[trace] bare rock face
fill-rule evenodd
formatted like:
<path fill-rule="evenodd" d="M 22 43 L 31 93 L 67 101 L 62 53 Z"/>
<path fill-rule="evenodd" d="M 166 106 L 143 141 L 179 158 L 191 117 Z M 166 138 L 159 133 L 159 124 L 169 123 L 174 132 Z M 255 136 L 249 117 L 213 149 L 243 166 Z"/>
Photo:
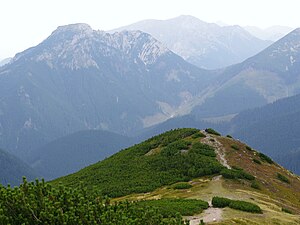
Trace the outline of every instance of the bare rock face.
<path fill-rule="evenodd" d="M 59 27 L 43 42 L 16 55 L 8 65 L 1 67 L 0 72 L 0 93 L 2 97 L 0 101 L 0 120 L 2 136 L 0 138 L 0 145 L 18 154 L 28 155 L 31 150 L 50 140 L 84 129 L 102 129 L 124 134 L 130 133 L 165 120 L 175 115 L 177 109 L 195 96 L 208 82 L 212 77 L 210 72 L 198 68 L 186 62 L 150 35 L 140 31 L 129 31 L 117 32 L 112 34 L 94 30 L 88 24 L 73 24 Z"/>
<path fill-rule="evenodd" d="M 158 40 L 165 44 L 170 49 L 175 53 L 179 55 L 189 62 L 201 68 L 210 69 L 215 69 L 225 67 L 234 64 L 239 63 L 261 51 L 273 42 L 259 39 L 253 36 L 240 26 L 222 26 L 212 23 L 208 23 L 191 16 L 183 15 L 178 17 L 167 20 L 145 20 L 123 27 L 122 27 L 110 32 L 126 30 L 140 30 L 150 34 Z"/>

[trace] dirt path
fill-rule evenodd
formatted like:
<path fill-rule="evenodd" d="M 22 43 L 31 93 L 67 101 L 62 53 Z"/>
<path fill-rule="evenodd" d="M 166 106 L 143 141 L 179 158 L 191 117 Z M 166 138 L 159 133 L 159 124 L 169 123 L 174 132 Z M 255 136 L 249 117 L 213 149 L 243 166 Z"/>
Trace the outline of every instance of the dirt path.
<path fill-rule="evenodd" d="M 204 223 L 217 222 L 222 220 L 222 209 L 218 208 L 209 207 L 208 209 L 203 212 L 203 216 L 199 216 L 191 217 L 190 220 L 190 225 L 199 225 L 201 220 L 203 220 Z"/>
<path fill-rule="evenodd" d="M 209 202 L 208 200 L 209 206 L 209 208 L 203 211 L 201 214 L 188 217 L 187 218 L 189 221 L 190 219 L 190 225 L 199 225 L 200 221 L 203 220 L 203 222 L 208 223 L 221 221 L 222 219 L 222 217 L 223 209 L 219 208 L 213 208 L 210 200 Z M 220 175 L 213 177 L 213 178 L 210 182 L 209 187 L 210 192 L 211 190 L 210 196 L 218 196 L 220 192 L 223 192 L 223 188 L 222 184 L 221 175 Z"/>
<path fill-rule="evenodd" d="M 218 222 L 222 220 L 222 217 L 223 209 L 219 208 L 213 208 L 211 204 L 211 201 L 209 201 L 209 208 L 205 210 L 199 215 L 192 216 L 186 218 L 190 221 L 190 225 L 199 225 L 201 220 L 205 223 Z M 215 136 L 208 133 L 204 131 L 201 131 L 207 136 L 201 140 L 202 143 L 207 144 L 213 147 L 214 148 L 217 155 L 217 158 L 220 163 L 227 168 L 230 169 L 231 167 L 229 166 L 225 157 L 225 150 L 223 146 L 217 139 Z M 212 178 L 210 186 L 211 186 L 211 192 L 212 196 L 217 195 L 218 195 L 220 191 L 223 187 L 222 186 L 221 175 L 219 175 Z"/>
<path fill-rule="evenodd" d="M 190 225 L 199 225 L 201 220 L 205 223 L 217 222 L 222 220 L 222 214 L 223 210 L 220 208 L 213 208 L 211 204 L 211 201 L 209 201 L 209 208 L 203 211 L 200 215 L 194 216 L 188 218 L 190 221 Z M 202 139 L 202 143 L 204 143 L 214 147 L 215 151 L 217 155 L 217 158 L 222 165 L 229 169 L 231 168 L 228 164 L 226 159 L 225 156 L 225 150 L 223 146 L 217 139 L 215 136 L 208 133 L 204 131 L 202 131 L 206 136 L 206 137 Z M 211 182 L 212 182 L 212 192 L 216 192 L 216 194 L 217 194 L 221 184 L 222 183 L 220 179 L 221 175 L 214 177 Z"/>
<path fill-rule="evenodd" d="M 225 156 L 225 150 L 223 146 L 215 137 L 215 136 L 208 133 L 204 131 L 202 131 L 206 136 L 206 137 L 202 139 L 202 143 L 208 144 L 209 145 L 215 148 L 216 154 L 217 154 L 217 158 L 221 164 L 229 169 L 231 168 L 228 164 L 226 159 Z"/>

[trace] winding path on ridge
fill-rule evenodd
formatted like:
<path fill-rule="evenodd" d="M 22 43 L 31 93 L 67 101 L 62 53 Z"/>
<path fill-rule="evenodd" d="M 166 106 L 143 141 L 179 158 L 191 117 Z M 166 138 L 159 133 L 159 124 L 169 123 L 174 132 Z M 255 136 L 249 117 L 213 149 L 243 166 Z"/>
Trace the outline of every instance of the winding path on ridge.
<path fill-rule="evenodd" d="M 202 219 L 204 223 L 217 222 L 222 220 L 222 215 L 223 209 L 219 208 L 213 208 L 212 205 L 211 201 L 209 201 L 209 208 L 203 211 L 200 215 L 194 216 L 192 216 L 188 218 L 190 221 L 190 225 L 199 225 Z M 218 161 L 224 166 L 229 169 L 231 168 L 228 164 L 226 159 L 225 156 L 225 150 L 223 146 L 217 139 L 215 136 L 204 131 L 200 131 L 206 135 L 206 137 L 201 140 L 202 143 L 207 144 L 213 147 L 214 147 L 215 151 L 216 152 Z M 219 189 L 216 187 L 221 186 L 222 186 L 221 175 L 220 175 L 213 177 L 213 178 L 211 182 L 212 190 L 212 194 L 218 195 L 218 192 L 213 191 Z"/>
<path fill-rule="evenodd" d="M 215 135 L 210 134 L 204 131 L 201 131 L 202 133 L 206 135 L 206 137 L 201 140 L 202 143 L 207 144 L 213 147 L 214 147 L 215 151 L 216 152 L 218 161 L 224 166 L 229 169 L 231 168 L 228 164 L 226 159 L 225 156 L 225 150 L 223 146 L 217 139 L 215 136 Z"/>

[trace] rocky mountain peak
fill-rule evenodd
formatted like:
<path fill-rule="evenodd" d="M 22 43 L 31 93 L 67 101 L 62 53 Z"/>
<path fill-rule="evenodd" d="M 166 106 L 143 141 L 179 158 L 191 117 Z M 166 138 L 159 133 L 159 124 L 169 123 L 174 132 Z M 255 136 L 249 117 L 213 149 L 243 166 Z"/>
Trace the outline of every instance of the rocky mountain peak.
<path fill-rule="evenodd" d="M 289 49 L 282 49 L 284 52 L 289 51 L 294 52 L 295 47 L 297 49 L 299 49 L 300 47 L 300 28 L 298 28 L 289 33 L 274 44 L 275 47 L 279 47 L 283 48 L 284 46 L 288 47 Z M 293 48 L 293 49 L 291 48 L 290 49 L 289 46 L 293 46 Z"/>
<path fill-rule="evenodd" d="M 169 19 L 177 22 L 180 22 L 182 24 L 187 24 L 187 23 L 196 25 L 200 25 L 200 24 L 204 25 L 208 25 L 209 24 L 193 16 L 187 15 L 182 15 L 177 17 L 176 17 L 172 19 Z"/>
<path fill-rule="evenodd" d="M 300 35 L 300 27 L 295 29 L 289 34 L 297 35 Z"/>
<path fill-rule="evenodd" d="M 271 43 L 260 40 L 254 37 L 240 27 L 234 26 L 228 26 L 222 27 L 213 23 L 208 23 L 192 16 L 184 15 L 166 20 L 145 20 L 123 27 L 114 30 L 114 31 L 131 30 L 142 30 L 142 31 L 150 34 L 165 45 L 174 52 L 189 62 L 201 68 L 212 69 L 220 68 L 240 62 L 257 53 L 269 45 Z M 247 48 L 247 46 L 252 46 L 252 48 Z"/>
<path fill-rule="evenodd" d="M 263 57 L 266 61 L 266 57 L 270 61 L 270 65 L 274 64 L 274 62 L 276 62 L 276 66 L 280 71 L 284 71 L 289 73 L 291 75 L 295 72 L 297 75 L 298 73 L 298 68 L 300 60 L 300 28 L 297 28 L 263 51 L 253 58 L 258 62 L 262 60 Z M 251 62 L 254 59 L 250 59 Z M 295 71 L 293 73 L 291 70 Z"/>
<path fill-rule="evenodd" d="M 20 54 L 18 54 L 14 60 L 15 61 L 23 57 L 38 62 L 45 62 L 49 67 L 54 68 L 60 67 L 75 70 L 92 67 L 99 68 L 99 60 L 104 57 L 104 58 L 111 57 L 114 53 L 122 57 L 120 58 L 128 58 L 134 61 L 140 59 L 145 66 L 155 63 L 156 59 L 169 51 L 165 46 L 152 37 L 152 36 L 141 31 L 124 31 L 111 34 L 100 31 L 93 30 L 89 25 L 80 23 L 78 24 L 72 24 L 58 27 L 47 39 L 37 46 L 27 50 Z"/>
<path fill-rule="evenodd" d="M 60 26 L 54 31 L 53 31 L 51 35 L 56 35 L 61 34 L 66 32 L 81 33 L 89 33 L 89 34 L 93 33 L 93 29 L 87 24 L 83 23 L 75 23 L 77 24 L 72 24 Z"/>
<path fill-rule="evenodd" d="M 113 46 L 117 48 L 122 50 L 126 54 L 130 54 L 134 58 L 139 58 L 145 65 L 149 65 L 154 63 L 157 59 L 159 57 L 168 52 L 170 52 L 162 43 L 158 41 L 150 35 L 141 31 L 128 31 L 124 30 L 126 31 L 117 32 L 111 35 L 112 42 Z"/>

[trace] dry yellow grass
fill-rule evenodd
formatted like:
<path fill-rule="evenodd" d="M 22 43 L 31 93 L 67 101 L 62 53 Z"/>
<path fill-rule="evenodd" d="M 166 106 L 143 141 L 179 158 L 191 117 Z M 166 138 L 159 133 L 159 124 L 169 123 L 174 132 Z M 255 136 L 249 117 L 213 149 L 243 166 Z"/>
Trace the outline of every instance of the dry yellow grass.
<path fill-rule="evenodd" d="M 236 166 L 255 176 L 262 190 L 257 190 L 250 187 L 251 182 L 242 180 L 224 180 L 221 176 L 197 178 L 189 182 L 193 187 L 189 189 L 179 190 L 175 190 L 170 186 L 166 186 L 149 193 L 139 194 L 134 194 L 115 199 L 113 201 L 127 200 L 131 201 L 166 198 L 182 198 L 201 199 L 210 202 L 213 196 L 220 196 L 239 200 L 243 200 L 257 204 L 262 208 L 264 214 L 256 214 L 238 211 L 228 208 L 223 209 L 222 216 L 222 220 L 219 222 L 206 223 L 208 224 L 231 225 L 231 224 L 250 225 L 274 225 L 278 224 L 283 225 L 287 225 L 300 224 L 300 182 L 299 177 L 293 174 L 276 164 L 270 164 L 264 161 L 261 165 L 253 162 L 253 158 L 260 159 L 256 151 L 246 149 L 246 145 L 240 142 L 229 138 L 221 137 L 215 137 L 223 146 L 225 150 L 225 156 L 227 161 L 230 166 Z M 281 173 L 291 181 L 289 185 L 275 178 L 277 173 Z M 287 208 L 294 212 L 294 215 L 283 212 L 281 208 Z M 231 148 L 233 144 L 239 147 L 239 151 Z M 205 212 L 199 215 L 195 215 L 196 218 L 202 218 Z"/>

